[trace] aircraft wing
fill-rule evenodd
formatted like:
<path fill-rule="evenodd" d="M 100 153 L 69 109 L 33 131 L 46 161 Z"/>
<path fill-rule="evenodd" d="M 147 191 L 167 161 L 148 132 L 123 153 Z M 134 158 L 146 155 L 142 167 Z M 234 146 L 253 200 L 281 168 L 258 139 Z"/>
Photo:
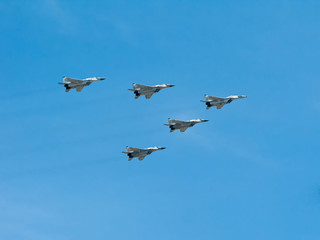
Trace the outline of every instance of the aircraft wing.
<path fill-rule="evenodd" d="M 208 99 L 214 101 L 220 101 L 224 100 L 224 98 L 211 96 L 208 96 Z"/>
<path fill-rule="evenodd" d="M 84 87 L 84 85 L 76 87 L 76 91 L 79 92 L 81 92 Z"/>
<path fill-rule="evenodd" d="M 225 104 L 223 103 L 218 104 L 216 105 L 217 109 L 221 109 Z"/>
<path fill-rule="evenodd" d="M 132 147 L 128 147 L 127 150 L 127 152 L 140 152 L 141 150 L 142 149 Z"/>
<path fill-rule="evenodd" d="M 187 127 L 182 127 L 184 128 L 180 128 L 180 132 L 184 132 L 189 128 Z"/>
<path fill-rule="evenodd" d="M 185 121 L 175 120 L 171 120 L 171 122 L 169 123 L 173 124 L 171 123 L 179 124 L 183 124 L 184 122 Z"/>
<path fill-rule="evenodd" d="M 146 156 L 145 155 L 143 156 L 139 156 L 138 158 L 141 162 Z"/>
<path fill-rule="evenodd" d="M 84 81 L 82 80 L 70 78 L 65 77 L 64 80 L 65 81 L 67 81 L 73 83 L 80 83 Z"/>
<path fill-rule="evenodd" d="M 154 93 L 152 92 L 148 93 L 146 93 L 145 96 L 146 99 L 150 99 Z"/>
<path fill-rule="evenodd" d="M 140 84 L 135 84 L 135 87 L 139 88 L 141 90 L 147 90 L 152 89 L 152 87 Z"/>

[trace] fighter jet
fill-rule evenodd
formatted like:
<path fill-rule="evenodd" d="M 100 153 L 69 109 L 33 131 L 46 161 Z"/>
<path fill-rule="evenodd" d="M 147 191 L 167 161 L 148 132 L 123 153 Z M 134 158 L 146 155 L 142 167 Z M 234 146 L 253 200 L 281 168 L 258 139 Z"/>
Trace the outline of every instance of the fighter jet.
<path fill-rule="evenodd" d="M 200 102 L 205 102 L 207 106 L 206 110 L 211 108 L 209 107 L 216 106 L 217 109 L 221 109 L 225 104 L 228 104 L 235 100 L 240 99 L 248 97 L 244 95 L 234 95 L 226 97 L 227 98 L 217 97 L 205 95 L 205 100 Z"/>
<path fill-rule="evenodd" d="M 82 90 L 85 86 L 89 86 L 91 83 L 103 80 L 105 80 L 105 78 L 101 77 L 95 77 L 83 79 L 84 80 L 70 78 L 64 77 L 63 78 L 63 82 L 57 84 L 61 84 L 64 85 L 65 89 L 65 92 L 69 92 L 71 88 L 72 89 L 75 88 L 77 92 L 81 92 Z"/>
<path fill-rule="evenodd" d="M 153 94 L 160 91 L 161 90 L 167 88 L 172 87 L 175 85 L 168 84 L 164 84 L 152 86 L 149 86 L 138 84 L 133 83 L 133 89 L 129 89 L 129 90 L 134 92 L 135 96 L 135 99 L 139 98 L 140 95 L 144 95 L 146 99 L 150 99 Z"/>
<path fill-rule="evenodd" d="M 168 122 L 168 124 L 163 124 L 170 127 L 170 132 L 172 132 L 177 129 L 181 130 L 179 131 L 181 132 L 185 132 L 188 128 L 192 127 L 196 124 L 209 121 L 210 120 L 200 119 L 194 119 L 187 121 L 183 121 L 171 119 L 169 117 Z"/>
<path fill-rule="evenodd" d="M 166 149 L 163 147 L 150 147 L 145 149 L 141 149 L 127 146 L 126 148 L 126 152 L 123 152 L 123 153 L 128 155 L 129 159 L 127 160 L 130 161 L 134 158 L 136 157 L 141 161 L 148 155 L 156 151 Z"/>

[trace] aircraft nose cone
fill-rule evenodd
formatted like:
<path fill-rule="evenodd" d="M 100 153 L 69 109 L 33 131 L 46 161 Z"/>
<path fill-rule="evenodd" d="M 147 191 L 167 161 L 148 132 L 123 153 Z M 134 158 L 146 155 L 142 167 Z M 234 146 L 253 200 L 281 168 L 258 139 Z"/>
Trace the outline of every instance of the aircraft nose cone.
<path fill-rule="evenodd" d="M 105 80 L 105 78 L 99 78 L 99 80 Z"/>
<path fill-rule="evenodd" d="M 202 122 L 208 122 L 210 120 L 203 119 Z"/>
<path fill-rule="evenodd" d="M 162 150 L 167 148 L 166 147 L 161 147 L 158 149 Z"/>
<path fill-rule="evenodd" d="M 169 84 L 166 86 L 170 87 L 174 87 L 176 85 Z"/>

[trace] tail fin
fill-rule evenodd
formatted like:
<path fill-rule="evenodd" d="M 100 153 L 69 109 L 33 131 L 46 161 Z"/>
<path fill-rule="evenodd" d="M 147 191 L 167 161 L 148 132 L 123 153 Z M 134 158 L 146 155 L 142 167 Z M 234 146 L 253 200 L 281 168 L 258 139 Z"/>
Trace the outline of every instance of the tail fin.
<path fill-rule="evenodd" d="M 168 124 L 164 124 L 164 125 L 169 126 L 172 124 L 173 120 L 170 118 L 168 118 Z"/>
<path fill-rule="evenodd" d="M 210 99 L 209 95 L 205 94 L 204 97 L 206 99 L 199 101 L 202 102 L 206 102 L 210 100 Z"/>

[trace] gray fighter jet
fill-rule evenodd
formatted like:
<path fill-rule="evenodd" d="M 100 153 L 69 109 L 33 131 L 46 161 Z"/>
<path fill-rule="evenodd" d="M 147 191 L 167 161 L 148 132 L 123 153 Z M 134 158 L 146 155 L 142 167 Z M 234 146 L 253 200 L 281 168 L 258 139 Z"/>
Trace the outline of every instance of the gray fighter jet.
<path fill-rule="evenodd" d="M 149 86 L 138 84 L 133 83 L 133 89 L 129 89 L 129 90 L 134 92 L 135 96 L 135 99 L 139 98 L 139 96 L 144 95 L 146 99 L 150 99 L 153 94 L 160 91 L 161 90 L 167 88 L 172 87 L 175 85 L 168 84 L 164 84 L 152 86 Z"/>
<path fill-rule="evenodd" d="M 156 151 L 166 149 L 163 147 L 150 147 L 145 149 L 141 149 L 132 147 L 126 147 L 126 152 L 123 152 L 123 153 L 128 155 L 129 159 L 127 160 L 130 161 L 134 158 L 136 157 L 141 161 L 148 155 Z"/>
<path fill-rule="evenodd" d="M 183 121 L 171 119 L 169 117 L 168 122 L 168 124 L 163 124 L 170 127 L 170 132 L 172 132 L 177 129 L 181 130 L 179 131 L 181 132 L 185 132 L 188 128 L 192 127 L 196 124 L 209 121 L 210 120 L 200 119 L 194 119 L 187 121 Z"/>
<path fill-rule="evenodd" d="M 206 110 L 211 108 L 209 107 L 216 106 L 217 109 L 221 109 L 225 104 L 228 104 L 235 100 L 240 99 L 248 97 L 244 95 L 235 95 L 229 96 L 225 98 L 211 96 L 205 95 L 205 100 L 200 102 L 205 102 L 207 106 Z"/>
<path fill-rule="evenodd" d="M 105 78 L 100 77 L 96 77 L 88 78 L 80 80 L 81 79 L 75 79 L 71 78 L 63 77 L 63 81 L 62 83 L 58 83 L 64 85 L 66 93 L 67 92 L 69 92 L 69 90 L 75 88 L 77 92 L 81 92 L 82 90 L 85 86 L 89 86 L 91 83 L 103 80 L 105 80 Z"/>

